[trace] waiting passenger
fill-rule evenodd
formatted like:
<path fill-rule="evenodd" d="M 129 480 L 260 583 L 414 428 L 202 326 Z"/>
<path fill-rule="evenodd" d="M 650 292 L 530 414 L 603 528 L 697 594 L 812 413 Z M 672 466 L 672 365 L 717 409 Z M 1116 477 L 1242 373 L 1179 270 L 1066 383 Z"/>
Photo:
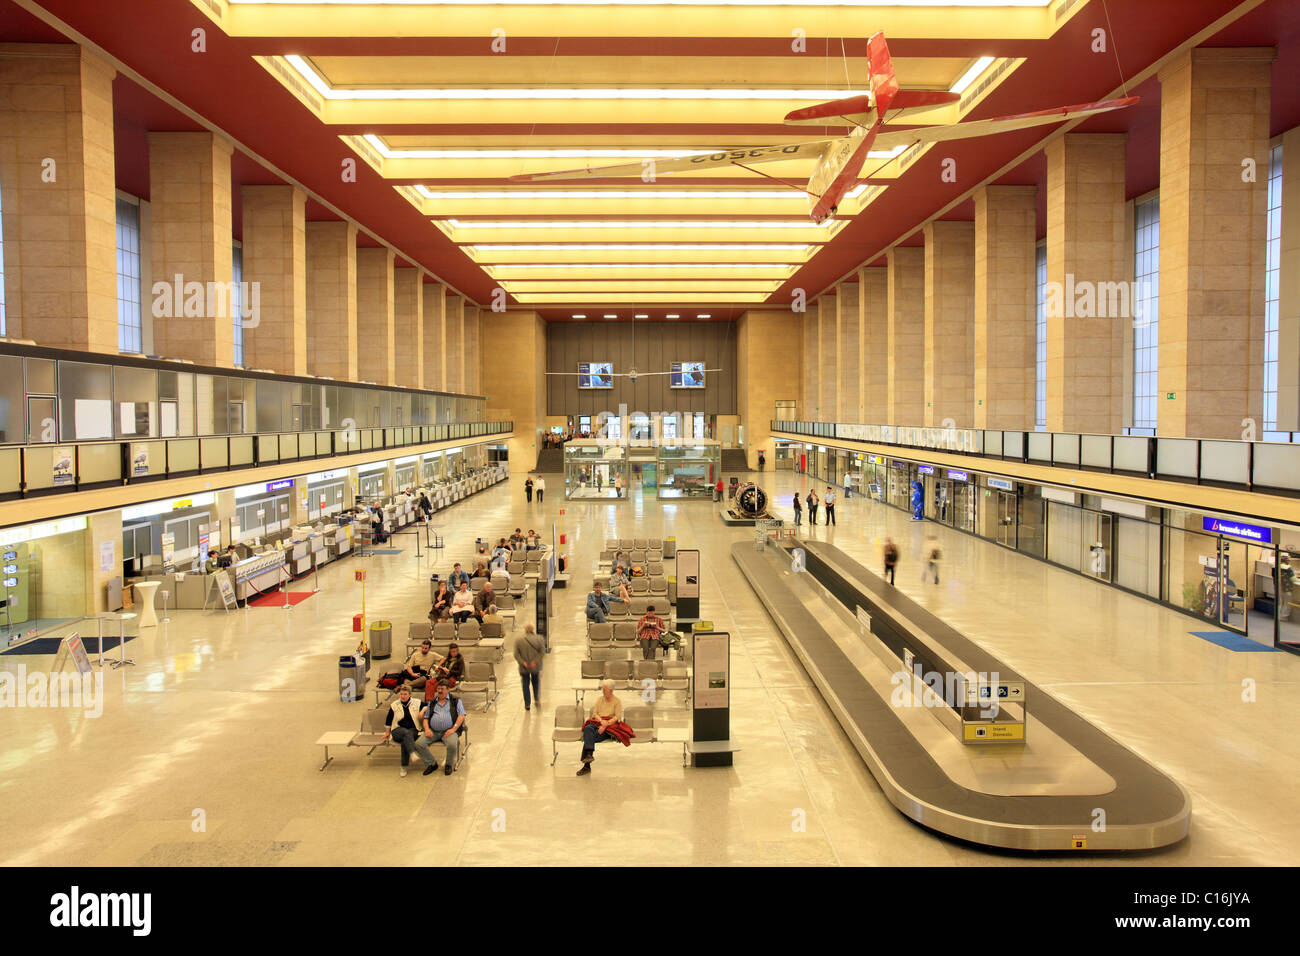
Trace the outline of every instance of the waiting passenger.
<path fill-rule="evenodd" d="M 487 567 L 485 562 L 479 560 L 476 564 L 475 569 L 470 579 L 477 578 L 483 578 L 490 579 L 491 575 Z"/>
<path fill-rule="evenodd" d="M 420 649 L 412 653 L 407 661 L 399 679 L 408 684 L 414 689 L 422 688 L 438 659 L 437 655 L 433 653 L 431 640 L 424 640 L 421 645 Z"/>
<path fill-rule="evenodd" d="M 398 699 L 393 702 L 385 719 L 386 727 L 385 740 L 392 739 L 401 746 L 400 776 L 406 777 L 410 758 L 420 733 L 418 720 L 420 712 L 418 703 L 412 700 L 410 686 L 403 684 L 399 690 Z"/>
<path fill-rule="evenodd" d="M 525 540 L 525 550 L 537 550 L 539 543 L 537 533 L 532 529 L 530 528 Z"/>
<path fill-rule="evenodd" d="M 430 621 L 435 624 L 450 617 L 453 594 L 446 581 L 439 581 L 433 599 L 433 603 L 429 615 Z"/>
<path fill-rule="evenodd" d="M 456 624 L 462 623 L 474 614 L 474 596 L 466 582 L 462 582 L 460 586 L 453 596 L 452 607 L 452 618 Z"/>
<path fill-rule="evenodd" d="M 466 719 L 462 702 L 449 697 L 449 687 L 444 681 L 437 684 L 436 695 L 421 713 L 424 732 L 415 743 L 415 747 L 426 764 L 425 776 L 437 770 L 437 762 L 429 748 L 440 740 L 446 747 L 444 774 L 449 775 L 453 773 L 459 748 L 458 733 Z"/>
<path fill-rule="evenodd" d="M 464 571 L 460 563 L 455 563 L 453 571 L 448 577 L 449 586 L 454 590 L 458 590 L 462 583 L 468 584 L 470 578 L 469 574 Z"/>
<path fill-rule="evenodd" d="M 447 655 L 439 660 L 435 666 L 431 675 L 435 683 L 446 683 L 453 689 L 464 677 L 465 661 L 457 643 L 453 642 L 449 646 Z M 426 687 L 426 701 L 434 696 L 435 687 Z"/>
<path fill-rule="evenodd" d="M 601 695 L 593 706 L 590 716 L 582 729 L 583 734 L 582 767 L 576 774 L 580 776 L 591 773 L 591 764 L 594 759 L 594 748 L 597 742 L 613 739 L 618 739 L 630 746 L 631 731 L 623 721 L 623 707 L 620 699 L 613 694 L 614 680 L 607 679 L 601 682 Z"/>
<path fill-rule="evenodd" d="M 666 623 L 655 614 L 655 605 L 649 605 L 645 614 L 638 620 L 636 628 L 638 640 L 643 651 L 643 660 L 656 660 L 660 639 L 666 629 Z"/>
<path fill-rule="evenodd" d="M 474 599 L 474 608 L 475 616 L 481 623 L 486 615 L 495 615 L 497 610 L 496 595 L 489 580 Z"/>
<path fill-rule="evenodd" d="M 610 611 L 610 602 L 616 600 L 622 602 L 623 598 L 605 594 L 600 583 L 595 581 L 593 591 L 588 596 L 585 612 L 588 620 L 594 623 L 605 623 L 606 618 Z"/>
<path fill-rule="evenodd" d="M 609 585 L 611 594 L 617 593 L 620 600 L 625 601 L 630 600 L 631 573 L 627 567 L 620 565 L 616 565 L 611 576 Z"/>

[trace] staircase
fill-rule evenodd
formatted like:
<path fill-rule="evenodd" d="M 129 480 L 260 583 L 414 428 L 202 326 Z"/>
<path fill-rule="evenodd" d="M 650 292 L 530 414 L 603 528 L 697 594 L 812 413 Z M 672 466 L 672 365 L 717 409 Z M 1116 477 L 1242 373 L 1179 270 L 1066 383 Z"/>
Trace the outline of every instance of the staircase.
<path fill-rule="evenodd" d="M 538 457 L 534 472 L 546 474 L 562 474 L 564 462 L 563 448 L 544 448 L 539 450 Z"/>
<path fill-rule="evenodd" d="M 741 448 L 722 448 L 721 453 L 721 469 L 724 474 L 741 473 L 749 471 L 746 450 Z"/>

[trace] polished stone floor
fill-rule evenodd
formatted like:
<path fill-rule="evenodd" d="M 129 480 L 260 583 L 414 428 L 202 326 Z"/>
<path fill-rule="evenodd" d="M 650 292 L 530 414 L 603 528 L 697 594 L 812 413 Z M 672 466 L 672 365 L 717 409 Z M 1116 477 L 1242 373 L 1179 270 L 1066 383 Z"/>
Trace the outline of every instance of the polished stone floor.
<path fill-rule="evenodd" d="M 620 501 L 525 504 L 520 475 L 435 517 L 449 548 L 432 562 L 441 569 L 469 555 L 475 537 L 564 521 L 577 578 L 586 576 L 608 536 L 667 536 L 702 550 L 703 617 L 732 632 L 732 728 L 743 749 L 730 769 L 684 769 L 677 747 L 602 745 L 591 777 L 575 778 L 579 745 L 567 744 L 550 767 L 554 705 L 568 703 L 584 650 L 583 587 L 559 592 L 554 645 L 543 675 L 544 707 L 524 712 L 515 668 L 506 664 L 499 706 L 486 713 L 471 705 L 472 750 L 457 774 L 399 777 L 395 751 L 342 750 L 323 774 L 316 740 L 324 731 L 357 729 L 364 705 L 338 701 L 337 657 L 356 646 L 350 622 L 362 599 L 353 569 L 368 566 L 368 615 L 394 621 L 398 635 L 427 612 L 430 557 L 416 558 L 412 538 L 393 539 L 401 554 L 348 560 L 322 570 L 319 593 L 288 611 L 268 607 L 226 612 L 171 611 L 171 621 L 127 645 L 138 666 L 107 672 L 102 717 L 51 708 L 0 710 L 0 863 L 29 865 L 387 865 L 397 858 L 421 864 L 894 864 L 1043 864 L 1295 865 L 1300 859 L 1291 824 L 1300 806 L 1293 783 L 1300 760 L 1300 659 L 1285 653 L 1233 653 L 1192 636 L 1193 619 L 955 531 L 913 524 L 903 513 L 857 496 L 838 505 L 839 527 L 804 530 L 876 565 L 880 538 L 889 533 L 901 544 L 900 588 L 1181 782 L 1194 800 L 1191 836 L 1173 849 L 1105 858 L 996 853 L 936 836 L 905 819 L 887 802 L 727 553 L 731 542 L 752 537 L 752 529 L 725 527 L 711 502 Z M 944 552 L 942 584 L 922 584 L 917 554 L 930 531 L 937 533 Z M 808 487 L 808 479 L 785 472 L 763 476 L 771 492 Z M 48 667 L 52 657 L 0 658 L 1 669 Z"/>

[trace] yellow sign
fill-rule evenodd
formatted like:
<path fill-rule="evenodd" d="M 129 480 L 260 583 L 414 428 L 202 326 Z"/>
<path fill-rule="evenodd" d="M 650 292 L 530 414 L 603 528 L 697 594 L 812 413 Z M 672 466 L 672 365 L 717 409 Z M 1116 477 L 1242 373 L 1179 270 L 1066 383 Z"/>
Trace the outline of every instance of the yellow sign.
<path fill-rule="evenodd" d="M 1076 835 L 1071 838 L 1070 845 L 1071 849 L 1081 850 L 1087 848 L 1087 841 L 1085 836 Z"/>
<path fill-rule="evenodd" d="M 964 725 L 964 740 L 969 741 L 1002 740 L 1024 740 L 1024 723 L 969 723 Z"/>
<path fill-rule="evenodd" d="M 366 570 L 361 569 L 355 571 L 355 581 L 360 582 L 366 582 Z"/>
<path fill-rule="evenodd" d="M 189 498 L 185 499 L 177 499 L 173 501 L 172 508 L 174 510 L 190 507 L 192 506 L 192 499 Z"/>

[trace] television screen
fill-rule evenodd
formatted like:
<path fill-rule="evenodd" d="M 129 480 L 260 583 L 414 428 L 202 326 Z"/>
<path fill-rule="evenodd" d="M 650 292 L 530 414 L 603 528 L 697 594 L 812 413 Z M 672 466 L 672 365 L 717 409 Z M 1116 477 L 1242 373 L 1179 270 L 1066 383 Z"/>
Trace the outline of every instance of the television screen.
<path fill-rule="evenodd" d="M 592 362 L 590 363 L 579 363 L 578 369 L 579 375 L 579 389 L 613 389 L 612 372 L 612 363 L 604 362 Z"/>
<path fill-rule="evenodd" d="M 706 364 L 702 362 L 673 362 L 671 370 L 671 388 L 705 388 L 705 372 Z"/>

